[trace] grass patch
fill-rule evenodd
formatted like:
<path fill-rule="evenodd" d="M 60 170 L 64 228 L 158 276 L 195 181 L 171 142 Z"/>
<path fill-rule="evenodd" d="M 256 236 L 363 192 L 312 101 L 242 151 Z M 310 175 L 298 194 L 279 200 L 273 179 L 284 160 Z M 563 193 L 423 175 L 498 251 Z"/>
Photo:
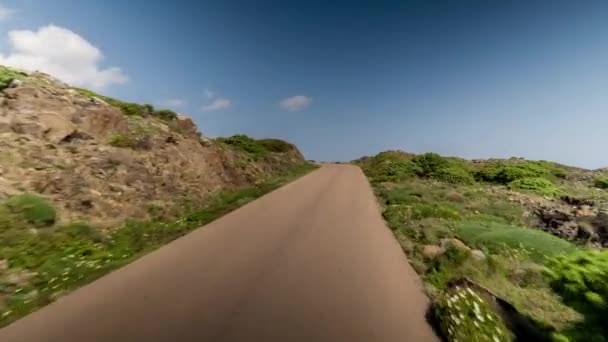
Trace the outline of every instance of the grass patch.
<path fill-rule="evenodd" d="M 545 258 L 576 251 L 576 247 L 572 244 L 564 240 L 545 232 L 539 230 L 497 223 L 466 221 L 454 225 L 454 229 L 457 236 L 470 245 L 479 248 L 486 248 L 493 252 L 500 252 L 503 248 L 508 248 L 522 250 L 530 253 L 531 257 L 537 261 L 541 261 Z"/>
<path fill-rule="evenodd" d="M 0 290 L 7 295 L 7 310 L 0 313 L 0 325 L 5 325 L 49 303 L 64 294 L 134 260 L 183 235 L 218 218 L 252 200 L 270 192 L 316 168 L 307 162 L 293 167 L 282 175 L 270 178 L 254 186 L 220 192 L 210 200 L 201 205 L 193 205 L 181 216 L 173 219 L 142 221 L 130 221 L 110 233 L 103 234 L 98 230 L 84 223 L 75 223 L 43 231 L 33 234 L 24 223 L 13 220 L 5 207 L 0 206 L 0 259 L 8 259 L 10 267 L 9 272 L 24 276 L 34 271 L 35 276 L 29 281 L 17 284 L 6 284 L 0 281 Z"/>
<path fill-rule="evenodd" d="M 26 194 L 17 195 L 10 198 L 3 204 L 9 211 L 23 221 L 30 223 L 38 227 L 49 226 L 54 224 L 57 216 L 56 210 L 49 201 L 35 194 L 25 193 Z"/>

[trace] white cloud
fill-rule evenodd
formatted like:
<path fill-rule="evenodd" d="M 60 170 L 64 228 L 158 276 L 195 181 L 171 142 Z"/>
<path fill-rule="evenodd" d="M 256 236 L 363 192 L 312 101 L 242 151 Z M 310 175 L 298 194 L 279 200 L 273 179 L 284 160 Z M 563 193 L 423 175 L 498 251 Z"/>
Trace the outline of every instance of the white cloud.
<path fill-rule="evenodd" d="M 204 91 L 205 95 L 208 99 L 211 99 L 215 97 L 215 92 L 209 89 L 205 89 Z"/>
<path fill-rule="evenodd" d="M 128 78 L 119 67 L 111 67 L 102 69 L 99 64 L 103 58 L 101 51 L 96 47 L 79 35 L 67 29 L 52 25 L 39 28 L 37 31 L 23 30 L 9 31 L 8 36 L 11 50 L 8 55 L 0 54 L 0 64 L 28 70 L 38 70 L 52 75 L 72 85 L 92 88 L 98 90 L 102 89 L 112 84 L 121 84 L 127 82 Z"/>
<path fill-rule="evenodd" d="M 312 101 L 312 98 L 305 96 L 301 95 L 297 95 L 297 96 L 290 97 L 285 99 L 281 101 L 280 106 L 284 109 L 290 111 L 297 111 L 309 106 Z"/>
<path fill-rule="evenodd" d="M 0 4 L 0 21 L 4 21 L 11 18 L 16 12 L 14 9 L 4 6 L 6 5 Z"/>
<path fill-rule="evenodd" d="M 227 99 L 223 98 L 218 98 L 214 100 L 210 103 L 210 104 L 203 107 L 203 111 L 214 111 L 230 107 L 231 105 L 231 101 Z"/>
<path fill-rule="evenodd" d="M 169 99 L 166 99 L 159 102 L 160 105 L 170 107 L 180 107 L 186 104 L 187 102 L 186 100 L 178 98 L 173 98 Z"/>

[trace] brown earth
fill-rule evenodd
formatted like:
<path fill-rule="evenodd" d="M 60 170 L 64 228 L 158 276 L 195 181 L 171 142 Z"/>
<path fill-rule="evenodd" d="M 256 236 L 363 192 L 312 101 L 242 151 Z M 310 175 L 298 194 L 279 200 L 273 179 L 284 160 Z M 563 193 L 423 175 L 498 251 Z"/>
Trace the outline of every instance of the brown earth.
<path fill-rule="evenodd" d="M 29 73 L 0 92 L 0 201 L 23 192 L 37 193 L 51 200 L 57 208 L 62 222 L 81 220 L 102 227 L 112 227 L 128 219 L 149 218 L 150 209 L 170 211 L 187 201 L 196 203 L 205 199 L 209 194 L 229 187 L 250 184 L 262 178 L 276 174 L 304 159 L 295 147 L 286 153 L 270 153 L 264 160 L 252 161 L 243 153 L 202 136 L 190 118 L 179 115 L 176 120 L 164 120 L 151 116 L 126 115 L 122 110 L 95 96 L 89 96 L 45 74 Z M 127 146 L 117 146 L 120 137 Z"/>
<path fill-rule="evenodd" d="M 369 184 L 358 167 L 347 165 L 326 165 L 320 169 L 200 229 L 69 295 L 0 331 L 0 340 L 5 342 L 138 341 L 439 341 L 425 320 L 428 301 L 422 291 L 420 280 L 405 258 L 397 242 L 384 224 Z"/>

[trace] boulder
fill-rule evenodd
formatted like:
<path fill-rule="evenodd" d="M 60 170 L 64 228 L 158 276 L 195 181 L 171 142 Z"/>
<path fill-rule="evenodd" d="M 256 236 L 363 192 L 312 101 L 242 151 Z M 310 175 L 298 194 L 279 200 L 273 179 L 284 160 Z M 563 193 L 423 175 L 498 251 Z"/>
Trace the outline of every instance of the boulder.
<path fill-rule="evenodd" d="M 439 246 L 435 245 L 424 245 L 422 249 L 422 253 L 425 258 L 429 260 L 435 259 L 437 257 L 445 252 L 443 248 Z"/>
<path fill-rule="evenodd" d="M 474 259 L 478 260 L 482 260 L 486 259 L 486 256 L 484 252 L 480 250 L 476 249 L 471 251 L 471 255 Z"/>
<path fill-rule="evenodd" d="M 464 251 L 469 251 L 471 250 L 465 243 L 458 239 L 454 238 L 445 238 L 440 241 L 440 245 L 443 250 L 448 250 L 446 249 L 450 246 L 454 247 L 459 250 Z"/>

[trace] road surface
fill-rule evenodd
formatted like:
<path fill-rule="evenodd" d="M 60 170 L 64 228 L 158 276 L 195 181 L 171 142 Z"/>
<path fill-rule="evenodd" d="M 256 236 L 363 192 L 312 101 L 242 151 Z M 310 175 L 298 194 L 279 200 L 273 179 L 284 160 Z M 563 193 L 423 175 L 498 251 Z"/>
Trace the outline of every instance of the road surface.
<path fill-rule="evenodd" d="M 428 300 L 423 294 L 419 278 L 407 262 L 398 244 L 384 224 L 367 181 L 359 168 L 349 165 L 325 165 L 320 169 L 239 209 L 80 289 L 0 331 L 1 342 L 179 341 L 381 341 L 438 341 L 424 317 Z"/>

